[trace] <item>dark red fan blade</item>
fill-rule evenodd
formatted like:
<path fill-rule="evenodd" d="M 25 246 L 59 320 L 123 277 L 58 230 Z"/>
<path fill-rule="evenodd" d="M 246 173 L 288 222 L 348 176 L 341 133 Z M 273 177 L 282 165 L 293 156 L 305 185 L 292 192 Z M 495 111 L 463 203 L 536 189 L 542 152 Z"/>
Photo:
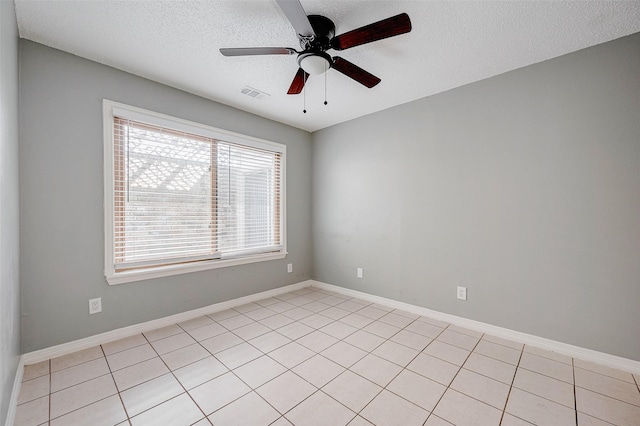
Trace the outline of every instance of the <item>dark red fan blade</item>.
<path fill-rule="evenodd" d="M 334 57 L 333 60 L 332 68 L 349 77 L 369 88 L 376 86 L 382 80 L 350 62 L 339 57 Z"/>
<path fill-rule="evenodd" d="M 297 72 L 287 93 L 288 94 L 299 94 L 303 90 L 305 83 L 309 76 L 302 68 L 299 68 L 298 72 Z"/>
<path fill-rule="evenodd" d="M 331 46 L 337 50 L 342 50 L 383 39 L 410 32 L 412 27 L 410 19 L 406 12 L 371 24 L 370 24 L 335 37 L 331 41 Z"/>

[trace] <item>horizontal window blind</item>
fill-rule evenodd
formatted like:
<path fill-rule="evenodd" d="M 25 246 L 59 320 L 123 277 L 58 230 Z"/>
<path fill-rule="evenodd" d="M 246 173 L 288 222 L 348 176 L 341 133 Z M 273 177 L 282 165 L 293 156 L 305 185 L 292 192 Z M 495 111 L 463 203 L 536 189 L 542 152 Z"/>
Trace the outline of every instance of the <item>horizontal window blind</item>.
<path fill-rule="evenodd" d="M 211 138 L 114 116 L 114 213 L 114 268 L 116 272 L 141 268 L 218 259 L 282 250 L 280 226 L 281 168 L 281 153 Z"/>

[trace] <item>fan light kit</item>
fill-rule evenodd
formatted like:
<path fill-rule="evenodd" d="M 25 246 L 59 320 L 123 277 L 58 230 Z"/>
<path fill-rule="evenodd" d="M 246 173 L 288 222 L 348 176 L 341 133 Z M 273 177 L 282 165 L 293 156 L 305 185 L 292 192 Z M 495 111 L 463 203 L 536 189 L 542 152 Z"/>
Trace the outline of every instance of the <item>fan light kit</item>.
<path fill-rule="evenodd" d="M 327 71 L 330 67 L 331 61 L 330 56 L 325 53 L 313 53 L 301 53 L 298 57 L 297 61 L 299 65 L 307 74 L 314 75 L 321 74 Z"/>
<path fill-rule="evenodd" d="M 299 68 L 287 93 L 292 94 L 300 94 L 303 90 L 309 76 L 322 74 L 332 68 L 368 88 L 376 86 L 382 80 L 339 56 L 332 57 L 325 52 L 330 49 L 340 51 L 375 41 L 410 32 L 411 28 L 411 22 L 408 15 L 404 13 L 358 28 L 335 37 L 335 25 L 330 19 L 319 15 L 307 15 L 302 6 L 298 0 L 275 0 L 290 22 L 297 34 L 302 51 L 298 51 L 292 48 L 282 47 L 220 48 L 220 53 L 225 56 L 276 55 L 298 55 L 297 61 Z M 325 106 L 326 104 L 326 76 L 325 78 Z"/>

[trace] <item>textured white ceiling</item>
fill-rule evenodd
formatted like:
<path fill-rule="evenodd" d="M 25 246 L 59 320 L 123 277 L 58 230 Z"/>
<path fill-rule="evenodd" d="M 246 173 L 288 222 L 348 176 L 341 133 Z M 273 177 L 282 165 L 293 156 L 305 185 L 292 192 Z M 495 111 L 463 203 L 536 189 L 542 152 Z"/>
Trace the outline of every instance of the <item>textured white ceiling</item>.
<path fill-rule="evenodd" d="M 297 70 L 296 56 L 223 57 L 217 50 L 222 47 L 274 46 L 299 48 L 297 36 L 274 0 L 245 1 L 197 0 L 113 1 L 47 1 L 15 0 L 20 37 L 59 49 L 244 110 L 309 131 L 313 131 L 423 97 L 640 31 L 640 1 L 432 1 L 300 0 L 307 14 L 321 14 L 334 20 L 337 34 L 404 12 L 409 14 L 414 29 L 410 33 L 343 51 L 339 55 L 383 79 L 377 87 L 368 89 L 332 69 L 326 74 L 328 106 L 324 106 L 324 76 L 312 76 L 307 84 L 306 97 L 307 114 L 303 114 L 303 95 L 286 95 L 287 90 Z M 240 93 L 245 85 L 271 94 L 259 101 Z"/>

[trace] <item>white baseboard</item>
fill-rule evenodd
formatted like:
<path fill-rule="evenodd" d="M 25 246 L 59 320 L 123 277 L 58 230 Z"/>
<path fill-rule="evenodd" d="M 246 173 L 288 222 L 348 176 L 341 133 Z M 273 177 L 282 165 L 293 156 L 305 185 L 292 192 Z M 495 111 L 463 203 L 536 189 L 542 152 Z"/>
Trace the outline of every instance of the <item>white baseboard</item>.
<path fill-rule="evenodd" d="M 14 424 L 15 417 L 19 395 L 21 389 L 21 385 L 23 377 L 24 369 L 24 356 L 20 356 L 18 364 L 11 395 L 9 403 L 8 411 L 6 419 L 5 426 L 13 426 Z"/>
<path fill-rule="evenodd" d="M 311 285 L 311 280 L 302 282 L 238 298 L 158 319 L 102 333 L 59 345 L 27 353 L 22 356 L 22 360 L 25 365 L 32 364 L 68 354 L 85 349 L 135 335 L 144 332 L 196 318 L 208 314 L 221 311 L 245 304 L 297 290 Z"/>
<path fill-rule="evenodd" d="M 508 329 L 469 319 L 402 302 L 317 281 L 310 281 L 313 287 L 377 303 L 419 315 L 429 317 L 456 325 L 528 345 L 534 346 L 568 356 L 622 370 L 636 374 L 640 374 L 640 361 L 633 360 L 597 351 L 576 346 L 529 334 Z"/>
<path fill-rule="evenodd" d="M 597 351 L 576 346 L 529 334 L 512 330 L 402 302 L 313 280 L 308 280 L 302 282 L 231 300 L 143 323 L 122 328 L 25 354 L 21 357 L 20 380 L 17 384 L 18 392 L 22 376 L 22 365 L 27 365 L 47 360 L 151 330 L 189 320 L 203 315 L 228 309 L 248 303 L 275 296 L 310 286 L 361 299 L 450 323 L 456 325 L 510 340 L 552 351 L 561 354 L 640 375 L 640 362 Z"/>

